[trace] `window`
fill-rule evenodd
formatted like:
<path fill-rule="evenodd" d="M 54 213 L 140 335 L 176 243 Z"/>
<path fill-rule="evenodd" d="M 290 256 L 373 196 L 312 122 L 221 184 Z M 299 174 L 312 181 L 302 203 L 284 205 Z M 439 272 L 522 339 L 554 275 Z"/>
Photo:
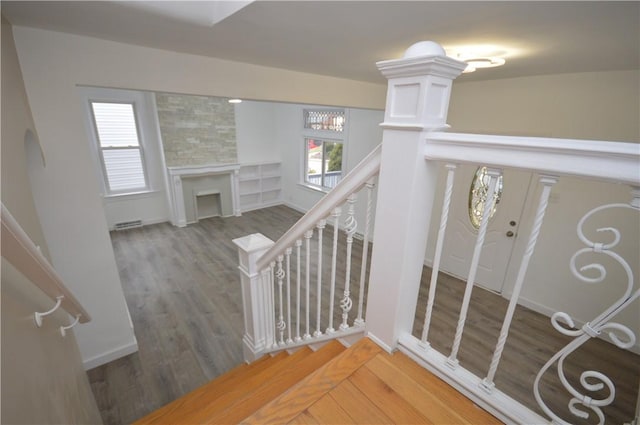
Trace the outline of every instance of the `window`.
<path fill-rule="evenodd" d="M 478 167 L 471 184 L 469 195 L 469 216 L 472 226 L 478 231 L 484 214 L 484 211 L 488 196 L 490 177 L 487 171 L 487 167 Z M 489 215 L 490 220 L 495 214 L 503 192 L 503 176 L 499 175 L 494 192 L 494 200 L 492 208 Z"/>
<path fill-rule="evenodd" d="M 344 132 L 346 121 L 345 111 L 341 109 L 304 109 L 304 117 L 304 183 L 321 189 L 328 190 L 336 186 L 342 177 Z"/>
<path fill-rule="evenodd" d="M 343 146 L 342 142 L 317 139 L 305 138 L 306 150 L 306 172 L 305 176 L 306 183 L 328 189 L 335 187 L 342 177 L 342 158 Z"/>
<path fill-rule="evenodd" d="M 139 137 L 138 125 L 136 119 L 134 104 L 130 103 L 102 102 L 90 101 L 91 111 L 97 139 L 99 155 L 102 165 L 106 189 L 108 194 L 123 194 L 144 191 L 148 190 L 147 178 L 143 160 L 143 152 Z"/>
<path fill-rule="evenodd" d="M 345 114 L 344 110 L 304 110 L 304 116 L 305 128 L 307 129 L 331 131 L 342 133 L 345 122 Z"/>

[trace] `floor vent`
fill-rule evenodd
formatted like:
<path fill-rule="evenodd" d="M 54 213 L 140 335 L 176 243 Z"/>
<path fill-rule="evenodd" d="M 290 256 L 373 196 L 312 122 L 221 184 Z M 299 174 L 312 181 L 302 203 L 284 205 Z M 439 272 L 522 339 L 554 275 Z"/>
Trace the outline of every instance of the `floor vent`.
<path fill-rule="evenodd" d="M 116 223 L 114 226 L 114 230 L 125 230 L 135 228 L 142 227 L 142 221 L 140 220 L 133 220 L 135 221 L 131 221 Z"/>

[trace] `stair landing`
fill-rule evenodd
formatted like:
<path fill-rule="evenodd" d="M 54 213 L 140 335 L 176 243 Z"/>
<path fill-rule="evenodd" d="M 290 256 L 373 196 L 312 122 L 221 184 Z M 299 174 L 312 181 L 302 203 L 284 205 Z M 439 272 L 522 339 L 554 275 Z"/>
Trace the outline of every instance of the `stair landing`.
<path fill-rule="evenodd" d="M 499 420 L 480 408 L 460 393 L 401 353 L 387 354 L 369 339 L 364 338 L 347 350 L 335 341 L 314 352 L 306 348 L 291 355 L 283 354 L 248 365 L 243 365 L 215 380 L 139 420 L 135 424 L 186 423 L 308 424 L 382 424 L 401 423 L 424 424 L 501 424 Z"/>

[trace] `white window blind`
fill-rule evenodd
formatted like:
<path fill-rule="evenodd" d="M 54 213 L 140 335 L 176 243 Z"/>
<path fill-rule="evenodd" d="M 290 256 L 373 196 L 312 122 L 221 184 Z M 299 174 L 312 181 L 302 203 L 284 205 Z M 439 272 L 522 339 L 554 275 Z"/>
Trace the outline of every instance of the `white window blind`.
<path fill-rule="evenodd" d="M 129 103 L 119 103 L 91 102 L 92 111 L 96 128 L 100 154 L 104 170 L 107 188 L 110 193 L 122 193 L 138 191 L 147 189 L 147 182 L 133 104 Z"/>

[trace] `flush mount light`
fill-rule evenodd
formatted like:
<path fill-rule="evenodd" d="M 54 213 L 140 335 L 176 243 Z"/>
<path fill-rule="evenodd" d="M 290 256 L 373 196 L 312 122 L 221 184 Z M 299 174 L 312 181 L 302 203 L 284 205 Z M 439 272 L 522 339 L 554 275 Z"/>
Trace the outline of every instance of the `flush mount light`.
<path fill-rule="evenodd" d="M 234 104 L 238 104 L 242 102 L 242 99 L 234 98 L 235 99 L 230 99 L 229 98 L 228 103 Z"/>
<path fill-rule="evenodd" d="M 506 60 L 505 58 L 514 56 L 515 50 L 496 45 L 459 45 L 457 46 L 450 46 L 446 49 L 448 56 L 455 58 L 468 64 L 467 68 L 462 72 L 467 73 L 473 72 L 481 68 L 488 68 L 497 67 L 505 64 Z"/>
<path fill-rule="evenodd" d="M 468 73 L 476 71 L 476 69 L 481 68 L 488 68 L 500 66 L 505 64 L 505 59 L 496 57 L 479 57 L 475 58 L 471 58 L 463 59 L 468 65 L 466 69 L 462 73 Z"/>

